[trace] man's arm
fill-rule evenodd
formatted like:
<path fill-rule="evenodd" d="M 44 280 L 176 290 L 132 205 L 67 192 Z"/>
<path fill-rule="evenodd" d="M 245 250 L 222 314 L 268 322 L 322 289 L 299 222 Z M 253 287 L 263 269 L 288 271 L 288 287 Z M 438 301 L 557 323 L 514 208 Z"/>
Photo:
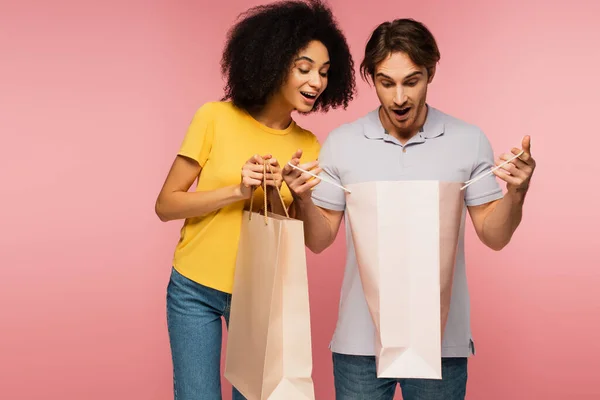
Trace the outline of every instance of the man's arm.
<path fill-rule="evenodd" d="M 522 219 L 524 201 L 536 165 L 535 160 L 531 157 L 530 142 L 530 136 L 523 138 L 522 147 L 524 152 L 522 156 L 512 161 L 494 172 L 494 174 L 507 183 L 507 192 L 503 198 L 483 205 L 469 207 L 469 212 L 478 236 L 483 243 L 494 250 L 500 250 L 508 244 Z M 520 152 L 520 149 L 514 148 L 511 154 L 503 154 L 496 162 L 497 166 Z"/>
<path fill-rule="evenodd" d="M 314 178 L 309 174 L 303 173 L 287 164 L 282 171 L 283 178 L 291 191 L 294 199 L 290 208 L 290 216 L 303 221 L 304 225 L 305 244 L 313 253 L 320 253 L 332 244 L 335 239 L 341 223 L 343 211 L 331 210 L 317 206 L 313 201 L 313 190 L 321 183 L 321 179 Z M 321 167 L 319 161 L 312 161 L 304 164 L 300 164 L 300 159 L 303 151 L 299 150 L 292 157 L 289 163 L 317 176 L 322 173 L 325 173 Z M 324 155 L 326 160 L 328 157 L 328 146 L 325 146 Z"/>
<path fill-rule="evenodd" d="M 319 207 L 314 204 L 311 197 L 310 196 L 302 198 L 296 198 L 292 204 L 291 217 L 304 221 L 305 244 L 314 253 L 320 253 L 332 244 L 335 239 L 340 226 L 343 215 L 343 211 L 328 210 Z"/>
<path fill-rule="evenodd" d="M 504 248 L 510 241 L 514 233 L 521 222 L 524 199 L 524 195 L 512 195 L 508 194 L 502 199 L 494 201 L 483 205 L 469 207 L 469 212 L 478 236 L 485 245 L 494 250 L 498 251 Z"/>

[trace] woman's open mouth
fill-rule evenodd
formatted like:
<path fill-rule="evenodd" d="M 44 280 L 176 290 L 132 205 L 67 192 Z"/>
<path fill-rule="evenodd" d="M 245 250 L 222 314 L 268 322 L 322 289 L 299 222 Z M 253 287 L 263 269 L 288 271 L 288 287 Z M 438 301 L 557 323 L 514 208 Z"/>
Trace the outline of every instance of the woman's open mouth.
<path fill-rule="evenodd" d="M 311 103 L 315 101 L 317 97 L 317 93 L 313 93 L 301 91 L 300 93 L 307 102 Z"/>

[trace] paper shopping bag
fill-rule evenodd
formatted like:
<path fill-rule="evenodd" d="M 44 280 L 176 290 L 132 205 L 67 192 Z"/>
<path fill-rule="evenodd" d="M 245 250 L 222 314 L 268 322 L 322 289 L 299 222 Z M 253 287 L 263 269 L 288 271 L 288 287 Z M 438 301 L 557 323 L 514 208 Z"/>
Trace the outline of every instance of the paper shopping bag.
<path fill-rule="evenodd" d="M 261 214 L 244 211 L 241 234 L 234 279 L 226 356 L 225 377 L 249 400 L 276 399 L 314 399 L 314 389 L 312 377 L 312 353 L 307 272 L 303 225 L 301 221 L 271 214 L 267 217 Z"/>
<path fill-rule="evenodd" d="M 356 254 L 360 276 L 369 310 L 376 329 L 375 345 L 378 377 L 441 379 L 441 342 L 449 311 L 455 262 L 463 208 L 463 194 L 460 189 L 462 183 L 431 181 L 398 181 L 394 182 L 373 182 L 345 185 L 352 192 L 346 196 L 348 218 Z"/>

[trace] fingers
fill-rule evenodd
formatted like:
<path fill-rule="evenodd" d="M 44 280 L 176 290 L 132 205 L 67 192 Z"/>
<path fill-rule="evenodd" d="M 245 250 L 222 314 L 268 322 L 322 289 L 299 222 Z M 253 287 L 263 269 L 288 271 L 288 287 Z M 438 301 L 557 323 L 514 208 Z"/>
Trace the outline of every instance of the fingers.
<path fill-rule="evenodd" d="M 263 168 L 264 158 L 257 154 L 255 154 L 243 165 L 241 173 L 242 177 L 242 185 L 247 188 L 261 185 L 263 178 Z"/>
<path fill-rule="evenodd" d="M 321 179 L 315 178 L 311 176 L 308 176 L 309 179 L 305 180 L 306 174 L 303 174 L 303 176 L 294 182 L 290 188 L 291 191 L 297 196 L 301 197 L 308 194 L 311 190 L 321 182 Z M 323 171 L 319 167 L 311 172 L 317 174 Z"/>
<path fill-rule="evenodd" d="M 264 174 L 264 179 L 266 183 L 267 186 L 273 186 L 278 185 L 276 186 L 280 187 L 283 180 L 282 175 L 279 173 L 268 173 Z"/>
<path fill-rule="evenodd" d="M 296 166 L 300 165 L 300 160 L 303 153 L 302 149 L 298 149 L 294 154 L 290 160 L 290 163 Z M 294 173 L 295 169 L 291 167 L 286 163 L 284 167 L 282 172 L 285 176 L 289 174 Z"/>
<path fill-rule="evenodd" d="M 522 141 L 522 148 L 524 151 L 528 156 L 529 158 L 531 155 L 531 139 L 528 135 L 524 137 Z"/>
<path fill-rule="evenodd" d="M 267 172 L 264 176 L 266 186 L 277 187 L 281 187 L 283 180 L 282 174 L 282 170 L 278 162 L 275 158 L 270 158 L 267 163 Z"/>
<path fill-rule="evenodd" d="M 261 184 L 263 179 L 262 169 L 258 171 L 253 171 L 251 165 L 246 165 L 248 166 L 242 169 L 242 184 L 246 187 L 257 186 Z"/>
<path fill-rule="evenodd" d="M 306 173 L 300 173 L 291 179 L 289 176 L 285 178 L 286 183 L 292 192 L 299 194 L 311 189 L 315 186 L 320 183 L 321 179 L 315 178 L 311 175 Z M 315 175 L 319 175 L 323 170 L 319 167 L 314 167 L 306 170 L 310 172 Z"/>
<path fill-rule="evenodd" d="M 270 154 L 262 156 L 255 154 L 242 166 L 241 177 L 241 185 L 242 189 L 241 193 L 245 198 L 249 198 L 251 196 L 251 192 L 250 188 L 264 185 L 280 187 L 283 181 L 281 174 L 281 169 L 277 160 Z M 265 172 L 265 165 L 267 168 L 268 172 Z"/>
<path fill-rule="evenodd" d="M 276 161 L 269 163 L 265 164 L 267 165 L 266 171 L 270 173 L 271 174 L 275 174 L 281 176 L 282 174 L 282 169 L 277 161 L 278 160 L 272 159 Z"/>
<path fill-rule="evenodd" d="M 512 158 L 521 152 L 521 149 L 513 148 L 512 153 L 502 154 L 494 163 L 500 168 L 494 169 L 493 173 L 508 184 L 507 188 L 515 188 L 518 190 L 527 190 L 527 188 L 535 167 L 533 159 L 530 159 L 530 164 L 518 158 Z M 507 164 L 506 161 L 510 161 Z"/>
<path fill-rule="evenodd" d="M 513 176 L 505 170 L 502 168 L 493 171 L 494 175 L 495 175 L 510 185 L 517 186 L 521 184 L 522 180 L 517 177 Z"/>
<path fill-rule="evenodd" d="M 309 174 L 304 173 L 296 168 L 293 168 L 287 165 L 282 172 L 284 179 L 289 187 L 295 181 L 299 179 L 303 182 L 313 177 Z M 314 170 L 318 168 L 318 161 L 313 161 L 304 164 L 296 165 L 303 170 L 308 171 L 314 174 L 318 174 Z M 319 172 L 322 171 L 319 167 Z"/>
<path fill-rule="evenodd" d="M 280 187 L 284 179 L 291 190 L 297 189 L 303 191 L 309 190 L 321 181 L 308 174 L 300 171 L 285 163 L 282 168 L 279 161 L 270 154 L 262 156 L 256 154 L 246 162 L 243 168 L 243 181 L 245 185 L 256 186 L 262 184 L 263 180 L 267 186 L 275 186 Z M 319 161 L 313 161 L 302 164 L 300 162 L 303 153 L 300 148 L 294 153 L 290 162 L 291 164 L 316 175 L 323 171 L 318 167 Z M 267 166 L 266 173 L 264 169 L 265 164 Z"/>
<path fill-rule="evenodd" d="M 522 139 L 522 143 L 521 145 L 522 149 L 514 148 L 510 151 L 515 155 L 519 154 L 522 150 L 523 154 L 518 157 L 524 162 L 528 164 L 530 164 L 534 163 L 534 162 L 531 155 L 531 140 L 530 136 L 526 136 Z"/>
<path fill-rule="evenodd" d="M 514 184 L 512 180 L 510 182 L 503 178 L 502 176 L 512 177 L 513 178 L 519 179 L 522 181 L 526 179 L 527 175 L 523 170 L 518 168 L 516 165 L 511 162 L 507 164 L 503 165 L 498 169 L 493 172 L 500 172 L 504 175 L 501 176 L 496 173 L 496 175 L 508 183 Z M 496 165 L 498 166 L 504 162 L 501 159 L 496 161 Z"/>
<path fill-rule="evenodd" d="M 496 160 L 496 165 L 498 165 L 509 160 L 514 157 L 514 156 L 520 152 L 520 150 L 518 150 L 515 154 L 513 148 L 513 152 L 512 154 L 508 153 L 503 154 L 499 156 L 498 160 Z M 513 165 L 520 169 L 527 167 L 527 164 L 519 158 L 514 158 L 514 159 L 510 161 L 507 165 Z"/>
<path fill-rule="evenodd" d="M 264 159 L 267 160 L 268 160 L 268 164 L 272 167 L 279 167 L 279 163 L 277 159 L 275 158 Z"/>
<path fill-rule="evenodd" d="M 260 186 L 262 183 L 262 179 L 257 179 L 252 177 L 246 176 L 245 175 L 242 179 L 242 184 L 247 188 L 258 186 Z"/>
<path fill-rule="evenodd" d="M 303 169 L 309 171 L 314 168 L 315 168 L 319 165 L 319 161 L 315 160 L 310 162 L 298 165 L 298 167 Z"/>
<path fill-rule="evenodd" d="M 529 160 L 529 164 L 517 158 L 515 158 L 508 163 L 502 166 L 501 168 L 512 175 L 521 177 L 525 179 L 531 176 L 535 167 L 535 161 L 532 159 Z M 502 154 L 496 162 L 497 166 L 507 161 L 513 157 L 515 153 L 515 149 L 513 149 L 513 154 Z M 517 149 L 516 155 L 521 151 Z"/>
<path fill-rule="evenodd" d="M 301 169 L 310 172 L 314 174 L 317 174 L 314 170 L 318 168 L 319 170 L 319 171 L 323 171 L 319 168 L 318 167 L 319 163 L 318 161 L 313 161 L 306 163 L 298 165 L 297 166 Z M 294 169 L 294 170 L 290 175 L 295 178 L 303 177 L 304 180 L 307 180 L 311 178 L 311 175 L 303 172 L 297 169 Z"/>
<path fill-rule="evenodd" d="M 264 158 L 257 154 L 256 154 L 251 157 L 251 158 L 247 160 L 246 164 L 255 164 L 262 165 L 264 162 Z"/>

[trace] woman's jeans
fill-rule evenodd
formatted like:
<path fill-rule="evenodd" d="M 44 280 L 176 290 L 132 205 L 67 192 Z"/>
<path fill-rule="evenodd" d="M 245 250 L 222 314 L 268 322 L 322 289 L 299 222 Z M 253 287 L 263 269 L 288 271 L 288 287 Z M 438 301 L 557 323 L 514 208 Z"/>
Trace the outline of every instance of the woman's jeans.
<path fill-rule="evenodd" d="M 231 295 L 199 284 L 183 276 L 173 268 L 167 291 L 167 319 L 174 372 L 174 400 L 218 400 L 222 399 L 221 388 L 222 317 L 228 325 L 231 302 Z M 234 387 L 233 392 L 233 400 L 246 400 Z"/>

